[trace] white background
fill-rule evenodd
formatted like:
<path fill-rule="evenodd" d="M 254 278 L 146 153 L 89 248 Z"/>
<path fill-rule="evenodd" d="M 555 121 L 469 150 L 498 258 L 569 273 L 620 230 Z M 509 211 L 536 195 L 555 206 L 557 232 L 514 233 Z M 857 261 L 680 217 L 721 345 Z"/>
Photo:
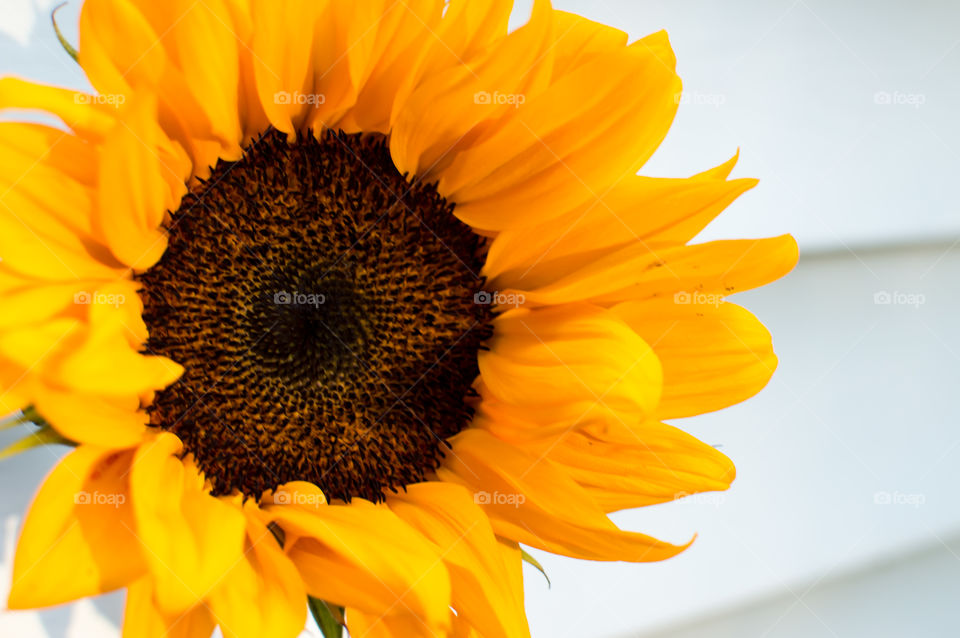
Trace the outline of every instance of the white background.
<path fill-rule="evenodd" d="M 556 5 L 626 30 L 635 38 L 665 27 L 670 34 L 687 95 L 665 144 L 643 172 L 653 175 L 689 175 L 722 162 L 741 148 L 741 161 L 734 175 L 758 177 L 762 181 L 707 230 L 703 238 L 762 236 L 791 232 L 800 240 L 801 266 L 782 283 L 737 297 L 771 328 L 782 364 L 770 387 L 749 403 L 678 424 L 719 446 L 738 464 L 738 479 L 731 491 L 616 515 L 619 524 L 679 541 L 700 534 L 690 551 L 666 563 L 645 565 L 587 563 L 539 555 L 554 583 L 549 591 L 537 572 L 528 573 L 528 610 L 535 637 L 627 636 L 734 636 L 960 636 L 960 548 L 960 411 L 956 399 L 960 385 L 960 249 L 960 205 L 955 188 L 960 152 L 960 2 L 834 2 L 809 0 L 661 1 L 555 1 Z M 84 80 L 50 35 L 47 0 L 0 0 L 0 73 L 83 87 Z M 122 601 L 115 595 L 43 613 L 0 613 L 0 636 L 112 636 Z M 8 570 L 19 517 L 53 459 L 49 450 L 38 450 L 0 465 L 0 571 Z M 66 33 L 74 40 L 75 6 L 61 12 Z M 877 304 L 873 296 L 886 291 L 896 300 L 922 302 Z M 0 596 L 5 597 L 9 573 L 0 573 Z"/>

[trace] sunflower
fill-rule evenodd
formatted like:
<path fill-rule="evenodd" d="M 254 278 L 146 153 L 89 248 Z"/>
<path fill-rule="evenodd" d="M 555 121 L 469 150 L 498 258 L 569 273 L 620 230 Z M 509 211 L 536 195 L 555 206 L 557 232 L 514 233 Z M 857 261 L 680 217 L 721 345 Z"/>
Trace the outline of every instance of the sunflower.
<path fill-rule="evenodd" d="M 606 514 L 730 485 L 735 467 L 718 450 L 663 422 L 730 406 L 760 391 L 776 366 L 768 332 L 753 316 L 723 296 L 772 281 L 792 269 L 798 253 L 791 237 L 690 244 L 706 224 L 755 181 L 728 178 L 737 158 L 685 180 L 637 175 L 666 134 L 681 90 L 667 36 L 661 32 L 628 44 L 627 34 L 537 2 L 526 25 L 509 31 L 510 0 L 291 0 L 280 5 L 264 0 L 87 0 L 82 7 L 77 57 L 94 91 L 81 92 L 10 78 L 0 80 L 0 108 L 43 111 L 64 125 L 0 122 L 0 308 L 0 413 L 22 413 L 45 427 L 42 440 L 66 440 L 74 446 L 44 481 L 24 522 L 15 558 L 10 608 L 42 607 L 127 587 L 124 636 L 208 636 L 217 625 L 226 637 L 297 636 L 311 608 L 331 635 L 344 622 L 353 637 L 443 635 L 501 638 L 529 635 L 523 606 L 521 545 L 582 559 L 637 562 L 667 559 L 686 548 L 615 527 Z"/>

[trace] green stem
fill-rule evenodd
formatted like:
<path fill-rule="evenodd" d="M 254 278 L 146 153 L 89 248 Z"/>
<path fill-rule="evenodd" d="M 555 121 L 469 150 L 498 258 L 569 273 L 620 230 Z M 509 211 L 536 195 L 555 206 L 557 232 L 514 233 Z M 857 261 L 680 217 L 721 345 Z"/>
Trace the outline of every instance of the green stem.
<path fill-rule="evenodd" d="M 344 625 L 344 608 L 331 605 L 325 601 L 308 596 L 308 605 L 313 617 L 325 638 L 341 638 Z"/>

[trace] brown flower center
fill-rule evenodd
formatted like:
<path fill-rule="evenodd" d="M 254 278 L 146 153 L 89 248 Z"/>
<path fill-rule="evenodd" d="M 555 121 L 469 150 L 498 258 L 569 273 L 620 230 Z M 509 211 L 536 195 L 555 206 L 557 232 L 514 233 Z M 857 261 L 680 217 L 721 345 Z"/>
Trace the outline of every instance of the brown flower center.
<path fill-rule="evenodd" d="M 273 130 L 252 144 L 238 163 L 219 162 L 210 177 L 186 196 L 169 224 L 170 245 L 160 263 L 138 277 L 143 286 L 144 318 L 150 333 L 146 350 L 179 361 L 187 371 L 179 381 L 157 394 L 149 410 L 152 425 L 176 433 L 220 495 L 237 491 L 254 498 L 284 482 L 301 479 L 317 484 L 330 499 L 382 499 L 386 492 L 423 479 L 438 465 L 446 439 L 466 426 L 472 414 L 466 402 L 477 374 L 477 351 L 490 333 L 491 306 L 475 302 L 484 255 L 482 240 L 452 214 L 453 208 L 429 185 L 410 185 L 394 167 L 383 136 L 325 133 L 320 140 L 306 135 L 292 144 Z"/>

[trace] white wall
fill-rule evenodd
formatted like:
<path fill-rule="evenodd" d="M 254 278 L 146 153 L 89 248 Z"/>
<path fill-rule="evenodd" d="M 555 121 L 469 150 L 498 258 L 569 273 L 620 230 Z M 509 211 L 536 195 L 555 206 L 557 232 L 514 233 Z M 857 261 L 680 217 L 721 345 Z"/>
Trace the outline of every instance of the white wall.
<path fill-rule="evenodd" d="M 960 536 L 944 543 L 936 542 L 924 550 L 897 556 L 892 560 L 801 589 L 796 596 L 789 594 L 755 602 L 745 608 L 736 608 L 694 624 L 685 625 L 662 632 L 628 634 L 637 638 L 905 638 L 956 638 L 960 624 L 960 608 L 956 603 L 960 598 Z"/>

